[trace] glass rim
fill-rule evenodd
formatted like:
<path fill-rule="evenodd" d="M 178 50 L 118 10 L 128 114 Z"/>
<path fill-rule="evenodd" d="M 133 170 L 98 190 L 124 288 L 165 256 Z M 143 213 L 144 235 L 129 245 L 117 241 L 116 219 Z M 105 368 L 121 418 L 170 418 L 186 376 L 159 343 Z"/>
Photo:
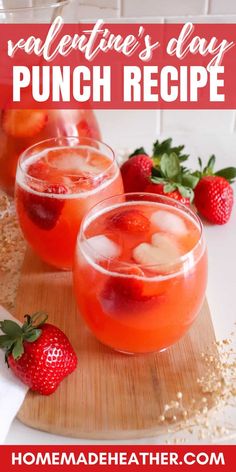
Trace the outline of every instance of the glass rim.
<path fill-rule="evenodd" d="M 112 157 L 111 162 L 108 167 L 97 174 L 96 173 L 92 179 L 94 183 L 110 171 L 117 162 L 116 157 L 115 151 L 107 144 L 102 141 L 96 139 L 76 136 L 55 136 L 42 141 L 35 143 L 26 149 L 20 154 L 18 162 L 18 167 L 24 176 L 30 179 L 30 182 L 38 184 L 48 184 L 47 180 L 46 180 L 31 176 L 23 166 L 24 159 L 30 158 L 34 155 L 33 153 L 28 156 L 29 152 L 41 145 L 46 145 L 54 142 L 56 147 L 56 142 L 65 140 L 65 142 L 73 139 L 78 140 L 78 146 L 74 147 L 77 148 L 80 146 L 88 146 L 93 143 L 104 146 L 111 154 Z M 73 180 L 70 184 L 66 184 L 68 188 L 76 184 L 77 180 Z M 76 174 L 69 173 L 65 173 L 63 177 L 71 177 Z M 79 193 L 84 193 L 91 190 L 86 190 L 83 192 L 77 192 Z M 47 147 L 46 146 L 44 150 L 38 152 L 47 151 Z M 49 182 L 56 185 L 59 182 Z M 61 144 L 57 146 L 59 150 L 61 145 Z M 80 145 L 80 138 L 83 141 Z M 65 147 L 70 147 L 65 144 Z M 93 148 L 92 144 L 90 147 Z M 54 196 L 53 192 L 51 195 Z M 97 149 L 94 147 L 95 151 Z M 80 177 L 78 177 L 79 182 Z M 38 191 L 34 189 L 34 191 Z"/>
<path fill-rule="evenodd" d="M 5 14 L 11 13 L 15 13 L 27 11 L 41 10 L 49 8 L 56 8 L 64 6 L 70 3 L 72 1 L 70 0 L 52 0 L 43 5 L 25 6 L 20 7 L 14 6 L 16 7 L 2 8 L 0 5 L 0 13 L 7 13 Z"/>
<path fill-rule="evenodd" d="M 132 192 L 112 196 L 102 200 L 92 207 L 82 220 L 80 230 L 77 239 L 77 244 L 83 242 L 83 246 L 87 247 L 91 251 L 89 255 L 94 252 L 94 248 L 88 243 L 88 239 L 85 234 L 88 224 L 86 225 L 92 214 L 98 207 L 107 202 L 120 197 L 135 197 L 140 196 L 145 198 L 142 200 L 133 199 L 133 202 L 137 202 L 139 204 L 143 202 L 145 204 L 146 202 L 155 203 L 155 200 L 146 200 L 145 197 L 149 197 L 160 200 L 159 202 L 176 208 L 188 215 L 198 224 L 199 234 L 199 238 L 191 250 L 180 256 L 177 259 L 170 263 L 163 264 L 141 264 L 117 260 L 117 258 L 105 257 L 100 254 L 102 261 L 112 261 L 117 263 L 117 267 L 122 268 L 132 268 L 133 266 L 147 270 L 154 267 L 170 268 L 180 264 L 184 265 L 185 262 L 191 259 L 192 253 L 193 255 L 205 240 L 202 221 L 199 217 L 193 210 L 182 203 L 169 197 L 152 193 L 138 192 Z M 152 275 L 151 276 L 126 274 L 118 272 L 114 269 L 105 268 L 106 272 L 120 276 L 150 279 L 165 279 L 174 276 L 182 270 L 178 268 L 175 272 Z M 104 214 L 107 210 L 111 210 L 115 206 L 119 205 L 110 205 L 104 208 Z M 121 202 L 119 206 L 132 202 L 132 200 Z M 92 259 L 92 263 L 97 266 L 100 267 L 99 263 Z M 96 216 L 90 220 L 95 221 Z M 99 255 L 97 250 L 95 254 Z"/>

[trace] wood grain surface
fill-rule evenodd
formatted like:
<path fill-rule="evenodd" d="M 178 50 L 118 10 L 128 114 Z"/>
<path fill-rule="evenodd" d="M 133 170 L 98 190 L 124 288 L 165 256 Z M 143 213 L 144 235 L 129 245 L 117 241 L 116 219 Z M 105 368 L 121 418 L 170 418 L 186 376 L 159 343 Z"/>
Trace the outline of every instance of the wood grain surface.
<path fill-rule="evenodd" d="M 167 425 L 159 420 L 163 413 L 165 404 L 175 400 L 177 391 L 183 393 L 184 408 L 188 409 L 194 398 L 196 406 L 201 403 L 202 395 L 197 379 L 206 374 L 206 367 L 200 353 L 210 351 L 213 355 L 217 355 L 214 343 L 215 338 L 209 310 L 206 301 L 191 331 L 178 343 L 164 352 L 141 356 L 126 356 L 112 351 L 99 343 L 88 331 L 78 313 L 73 293 L 71 273 L 57 271 L 42 263 L 31 251 L 27 249 L 18 292 L 16 311 L 21 319 L 24 314 L 44 309 L 50 316 L 50 321 L 60 327 L 69 337 L 78 355 L 79 362 L 78 369 L 61 384 L 56 393 L 49 397 L 45 397 L 29 392 L 17 418 L 27 425 L 45 431 L 74 437 L 99 439 L 138 438 L 163 434 Z M 181 418 L 181 412 L 177 418 L 178 422 Z"/>

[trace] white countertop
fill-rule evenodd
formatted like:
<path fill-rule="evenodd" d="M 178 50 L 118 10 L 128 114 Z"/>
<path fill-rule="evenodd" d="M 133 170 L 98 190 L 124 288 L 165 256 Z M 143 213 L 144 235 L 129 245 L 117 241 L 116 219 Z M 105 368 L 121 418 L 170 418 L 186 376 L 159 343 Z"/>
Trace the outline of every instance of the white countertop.
<path fill-rule="evenodd" d="M 236 254 L 236 203 L 229 223 L 223 226 L 216 226 L 206 225 L 205 229 L 208 247 L 209 263 L 209 274 L 207 296 L 211 311 L 214 326 L 217 339 L 228 338 L 233 329 L 236 320 L 235 313 L 235 293 L 236 289 L 235 278 Z M 150 151 L 152 142 L 161 137 L 157 135 L 155 126 L 152 122 L 152 114 L 148 111 L 99 111 L 97 114 L 100 119 L 104 140 L 116 149 L 129 148 L 133 149 L 143 145 Z M 236 134 L 227 135 L 217 134 L 198 134 L 194 132 L 189 134 L 179 133 L 173 136 L 175 145 L 186 144 L 186 150 L 191 153 L 191 162 L 196 164 L 197 157 L 201 156 L 206 160 L 212 153 L 216 154 L 218 170 L 224 166 L 236 166 Z M 93 441 L 81 440 L 52 435 L 35 430 L 26 427 L 16 419 L 11 427 L 5 444 L 105 444 L 110 441 Z M 167 441 L 171 443 L 184 438 L 187 444 L 197 444 L 210 442 L 210 440 L 199 440 L 197 432 L 192 434 L 184 432 L 149 439 L 125 441 L 114 441 L 113 444 L 163 444 Z M 227 423 L 229 418 L 232 424 L 236 425 L 236 410 L 229 407 L 226 411 L 214 413 L 214 418 L 222 427 Z M 235 430 L 225 437 L 213 438 L 212 443 L 218 443 L 235 444 L 236 426 Z M 170 136 L 161 136 L 163 139 Z M 236 184 L 233 189 L 236 191 Z"/>

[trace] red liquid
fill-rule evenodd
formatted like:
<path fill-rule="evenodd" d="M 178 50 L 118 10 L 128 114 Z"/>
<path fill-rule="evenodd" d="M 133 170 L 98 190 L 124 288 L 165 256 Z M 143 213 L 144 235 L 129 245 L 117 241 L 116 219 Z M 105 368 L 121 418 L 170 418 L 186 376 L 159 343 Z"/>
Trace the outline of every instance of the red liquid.
<path fill-rule="evenodd" d="M 207 259 L 205 245 L 196 222 L 182 211 L 167 205 L 149 202 L 134 203 L 132 205 L 127 203 L 101 214 L 90 222 L 85 230 L 86 241 L 78 240 L 74 270 L 74 284 L 79 310 L 94 335 L 103 343 L 117 350 L 128 353 L 144 353 L 162 350 L 179 340 L 191 326 L 197 315 L 203 302 L 207 279 Z M 126 230 L 120 215 L 128 210 L 137 211 L 143 215 L 148 222 L 147 227 L 140 225 L 139 231 Z M 184 262 L 183 257 L 191 251 Z M 159 218 L 154 216 L 161 212 Z"/>
<path fill-rule="evenodd" d="M 7 110 L 0 113 L 0 187 L 8 193 L 13 195 L 14 189 L 16 171 L 19 155 L 26 149 L 35 143 L 39 142 L 52 137 L 61 136 L 76 136 L 81 138 L 85 137 L 100 140 L 101 136 L 97 121 L 93 111 L 89 110 L 30 110 Z"/>
<path fill-rule="evenodd" d="M 63 147 L 47 149 L 37 155 L 25 160 L 21 168 L 19 165 L 16 181 L 16 200 L 19 222 L 25 238 L 39 256 L 48 263 L 62 269 L 71 269 L 73 261 L 77 235 L 82 219 L 91 207 L 104 198 L 123 192 L 123 184 L 117 164 L 95 149 L 87 146 L 81 146 L 77 148 Z"/>

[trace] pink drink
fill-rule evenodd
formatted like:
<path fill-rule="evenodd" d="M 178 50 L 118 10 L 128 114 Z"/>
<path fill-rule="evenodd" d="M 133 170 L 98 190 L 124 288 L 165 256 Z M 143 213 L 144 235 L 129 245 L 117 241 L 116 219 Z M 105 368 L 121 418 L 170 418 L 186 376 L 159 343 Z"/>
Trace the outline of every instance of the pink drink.
<path fill-rule="evenodd" d="M 179 340 L 192 325 L 201 307 L 204 297 L 207 279 L 207 257 L 201 222 L 193 212 L 182 205 L 168 198 L 149 194 L 127 194 L 127 196 L 114 197 L 98 204 L 84 219 L 77 244 L 74 272 L 75 292 L 80 312 L 94 335 L 103 343 L 117 350 L 128 353 L 142 353 L 162 350 Z"/>
<path fill-rule="evenodd" d="M 16 182 L 16 201 L 19 220 L 25 238 L 39 256 L 45 261 L 59 268 L 66 269 L 71 269 L 73 260 L 77 235 L 82 219 L 89 209 L 102 199 L 123 192 L 123 185 L 118 166 L 115 159 L 113 151 L 103 143 L 85 138 L 81 141 L 77 138 L 55 138 L 38 144 L 30 148 L 21 156 L 18 168 Z"/>
<path fill-rule="evenodd" d="M 24 151 L 35 143 L 45 140 L 54 136 L 76 136 L 79 138 L 91 138 L 101 140 L 101 135 L 97 121 L 93 111 L 89 110 L 4 110 L 0 111 L 0 138 L 1 142 L 0 151 L 0 186 L 8 193 L 13 194 L 14 188 L 16 171 L 19 155 Z"/>

